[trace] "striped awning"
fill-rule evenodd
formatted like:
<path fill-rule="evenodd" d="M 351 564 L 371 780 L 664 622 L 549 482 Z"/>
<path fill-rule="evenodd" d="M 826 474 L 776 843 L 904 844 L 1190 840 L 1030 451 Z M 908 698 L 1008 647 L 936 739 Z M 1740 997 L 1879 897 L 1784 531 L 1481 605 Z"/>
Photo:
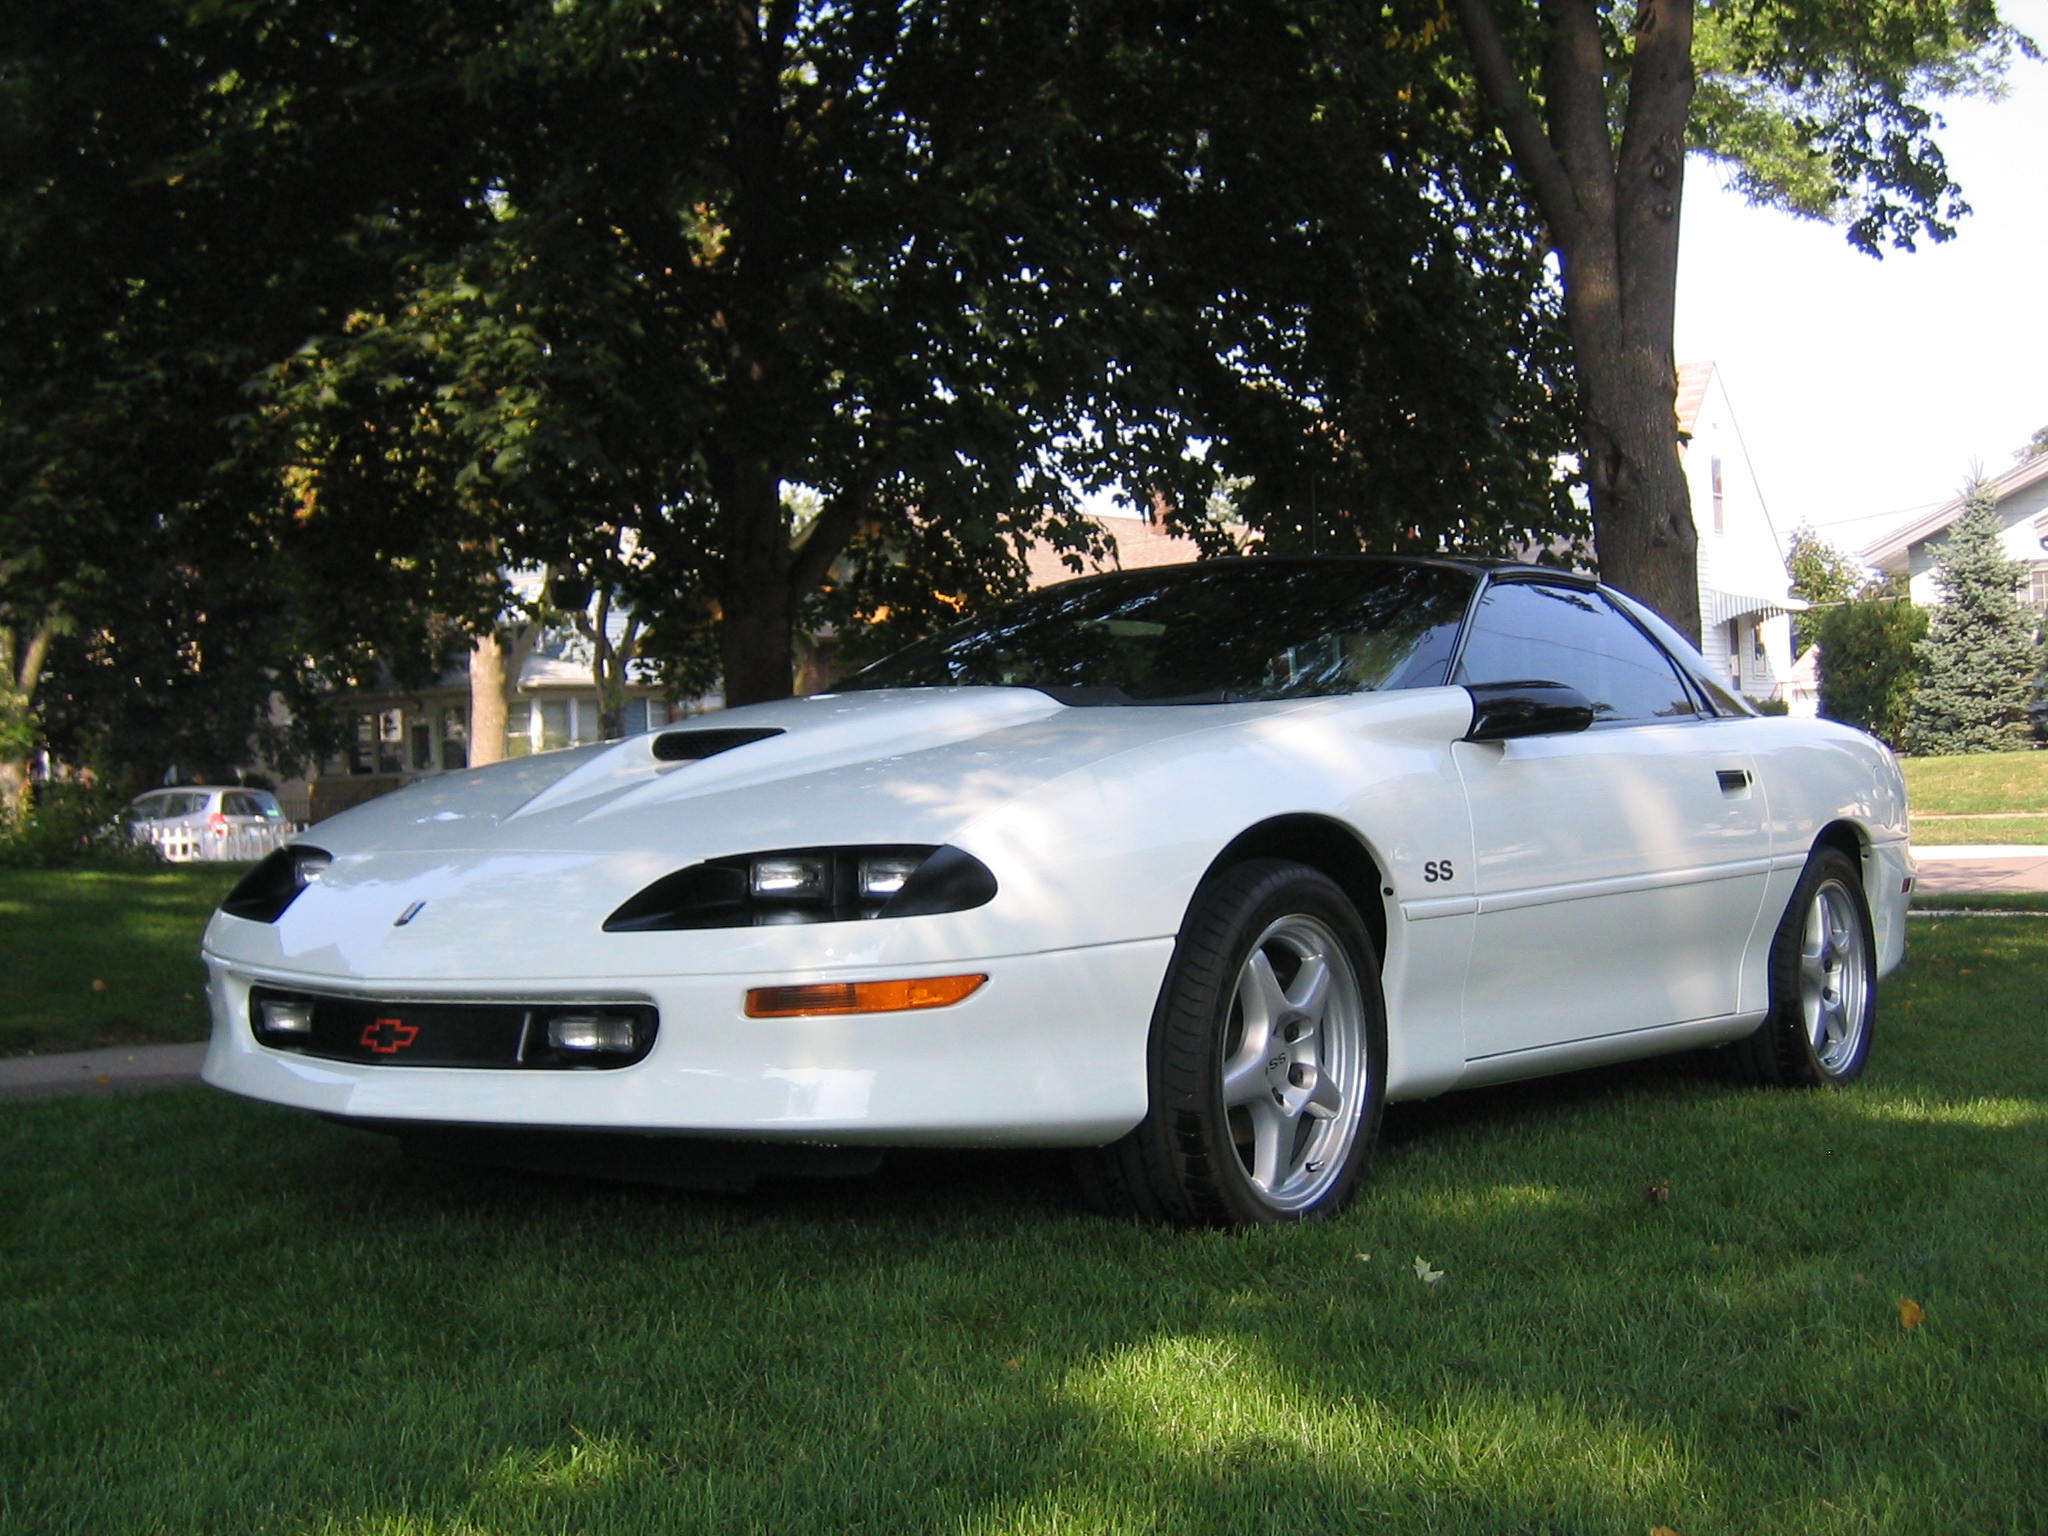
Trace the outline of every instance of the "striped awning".
<path fill-rule="evenodd" d="M 1752 616 L 1762 619 L 1784 614 L 1805 611 L 1809 606 L 1806 600 L 1788 595 L 1766 597 L 1709 590 L 1703 593 L 1703 618 L 1708 625 L 1719 626 L 1739 617 Z"/>

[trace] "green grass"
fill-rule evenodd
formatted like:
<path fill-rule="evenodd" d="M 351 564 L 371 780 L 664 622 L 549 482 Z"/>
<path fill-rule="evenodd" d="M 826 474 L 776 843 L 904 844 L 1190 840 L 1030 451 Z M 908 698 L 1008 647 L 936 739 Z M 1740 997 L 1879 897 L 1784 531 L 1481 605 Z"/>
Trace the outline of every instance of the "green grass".
<path fill-rule="evenodd" d="M 131 872 L 0 870 L 0 1055 L 85 1049 L 101 1045 L 204 1039 L 208 1026 L 198 945 L 209 913 L 240 874 L 243 866 L 205 865 Z"/>
<path fill-rule="evenodd" d="M 2048 845 L 2048 752 L 2021 752 L 1902 760 L 1912 814 L 1911 840 L 1920 847 L 1989 844 Z"/>
<path fill-rule="evenodd" d="M 1917 846 L 1998 845 L 2048 845 L 2048 815 L 2029 817 L 1963 816 L 1953 817 L 1928 817 L 1915 812 L 1911 821 L 1911 840 Z"/>
<path fill-rule="evenodd" d="M 1641 1536 L 1660 1523 L 1690 1536 L 2037 1532 L 2048 1371 L 2048 1079 L 2038 1002 L 2048 922 L 1917 918 L 1909 967 L 1888 986 L 1871 1076 L 1830 1095 L 1732 1090 L 1669 1062 L 1394 1108 L 1372 1188 L 1340 1222 L 1248 1236 L 1157 1233 L 1082 1215 L 1054 1158 L 953 1154 L 905 1157 L 870 1181 L 770 1187 L 745 1201 L 434 1168 L 401 1160 L 381 1140 L 199 1089 L 11 1104 L 0 1126 L 0 1532 L 318 1532 L 333 1536 L 816 1531 L 1012 1536 L 1328 1531 Z M 1899 1297 L 1925 1309 L 1924 1325 L 1901 1328 Z"/>
<path fill-rule="evenodd" d="M 1901 759 L 1911 807 L 1917 814 L 1990 815 L 2028 811 L 2048 812 L 2048 751 L 2026 751 L 1962 756 Z"/>
<path fill-rule="evenodd" d="M 1942 893 L 1921 891 L 1912 896 L 1911 907 L 1917 913 L 1957 911 L 1984 913 L 2031 913 L 2048 914 L 2048 892 Z"/>

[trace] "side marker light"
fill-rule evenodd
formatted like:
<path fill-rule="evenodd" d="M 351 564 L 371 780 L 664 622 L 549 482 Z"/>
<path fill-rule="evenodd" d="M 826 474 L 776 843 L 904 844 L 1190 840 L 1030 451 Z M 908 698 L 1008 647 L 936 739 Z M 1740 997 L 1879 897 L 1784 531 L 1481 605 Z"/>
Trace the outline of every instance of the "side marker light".
<path fill-rule="evenodd" d="M 986 974 L 963 975 L 883 981 L 776 986 L 750 989 L 746 995 L 745 1014 L 756 1019 L 863 1014 L 923 1010 L 951 1006 L 970 996 L 988 980 Z"/>

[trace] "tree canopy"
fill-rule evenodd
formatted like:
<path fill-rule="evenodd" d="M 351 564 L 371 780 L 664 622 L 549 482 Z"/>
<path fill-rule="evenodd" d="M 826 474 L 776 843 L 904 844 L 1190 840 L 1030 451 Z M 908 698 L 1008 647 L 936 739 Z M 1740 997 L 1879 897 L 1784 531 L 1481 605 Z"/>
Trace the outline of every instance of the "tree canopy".
<path fill-rule="evenodd" d="M 1946 235 L 1959 211 L 1926 102 L 1993 83 L 2017 42 L 1987 3 L 1801 8 L 1555 0 L 1539 10 L 1459 0 L 1460 31 L 1434 0 L 1270 0 L 1193 10 L 1156 0 L 1050 0 L 995 8 L 922 0 L 565 6 L 533 0 L 392 8 L 356 0 L 89 0 L 12 17 L 0 52 L 0 624 L 0 752 L 17 778 L 54 656 L 66 698 L 41 714 L 76 740 L 125 680 L 182 684 L 218 733 L 264 717 L 266 681 L 346 682 L 497 622 L 514 565 L 634 606 L 646 645 L 676 660 L 712 654 L 735 703 L 789 690 L 793 633 L 826 623 L 876 644 L 1015 589 L 1031 538 L 1075 551 L 1100 535 L 1074 516 L 1083 492 L 1117 484 L 1213 548 L 1227 537 L 1206 514 L 1225 485 L 1241 532 L 1271 548 L 1582 548 L 1586 530 L 1558 458 L 1576 436 L 1603 570 L 1687 624 L 1694 592 L 1672 410 L 1669 306 L 1685 154 L 1704 145 L 1782 205 L 1841 217 L 1869 249 Z"/>
<path fill-rule="evenodd" d="M 1473 70 L 1558 252 L 1580 409 L 1581 455 L 1601 572 L 1698 636 L 1696 540 L 1678 454 L 1673 346 L 1679 221 L 1688 155 L 1718 160 L 1754 200 L 1843 223 L 1853 244 L 1873 255 L 1951 236 L 1966 207 L 1936 143 L 1933 105 L 1946 95 L 1996 90 L 2012 56 L 2033 46 L 2000 20 L 1993 0 L 1889 0 L 1852 4 L 1696 4 L 1694 0 L 1548 0 L 1539 7 L 1492 0 L 1455 0 Z"/>

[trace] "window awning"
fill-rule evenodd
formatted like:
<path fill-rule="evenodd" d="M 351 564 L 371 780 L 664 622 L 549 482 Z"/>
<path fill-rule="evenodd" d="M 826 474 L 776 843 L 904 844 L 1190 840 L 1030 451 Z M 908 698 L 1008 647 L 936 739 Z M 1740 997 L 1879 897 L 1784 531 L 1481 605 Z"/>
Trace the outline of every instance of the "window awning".
<path fill-rule="evenodd" d="M 1807 610 L 1810 605 L 1803 599 L 1786 595 L 1767 597 L 1715 591 L 1704 592 L 1704 620 L 1708 625 L 1718 626 L 1740 617 L 1751 616 L 1763 619 Z"/>

